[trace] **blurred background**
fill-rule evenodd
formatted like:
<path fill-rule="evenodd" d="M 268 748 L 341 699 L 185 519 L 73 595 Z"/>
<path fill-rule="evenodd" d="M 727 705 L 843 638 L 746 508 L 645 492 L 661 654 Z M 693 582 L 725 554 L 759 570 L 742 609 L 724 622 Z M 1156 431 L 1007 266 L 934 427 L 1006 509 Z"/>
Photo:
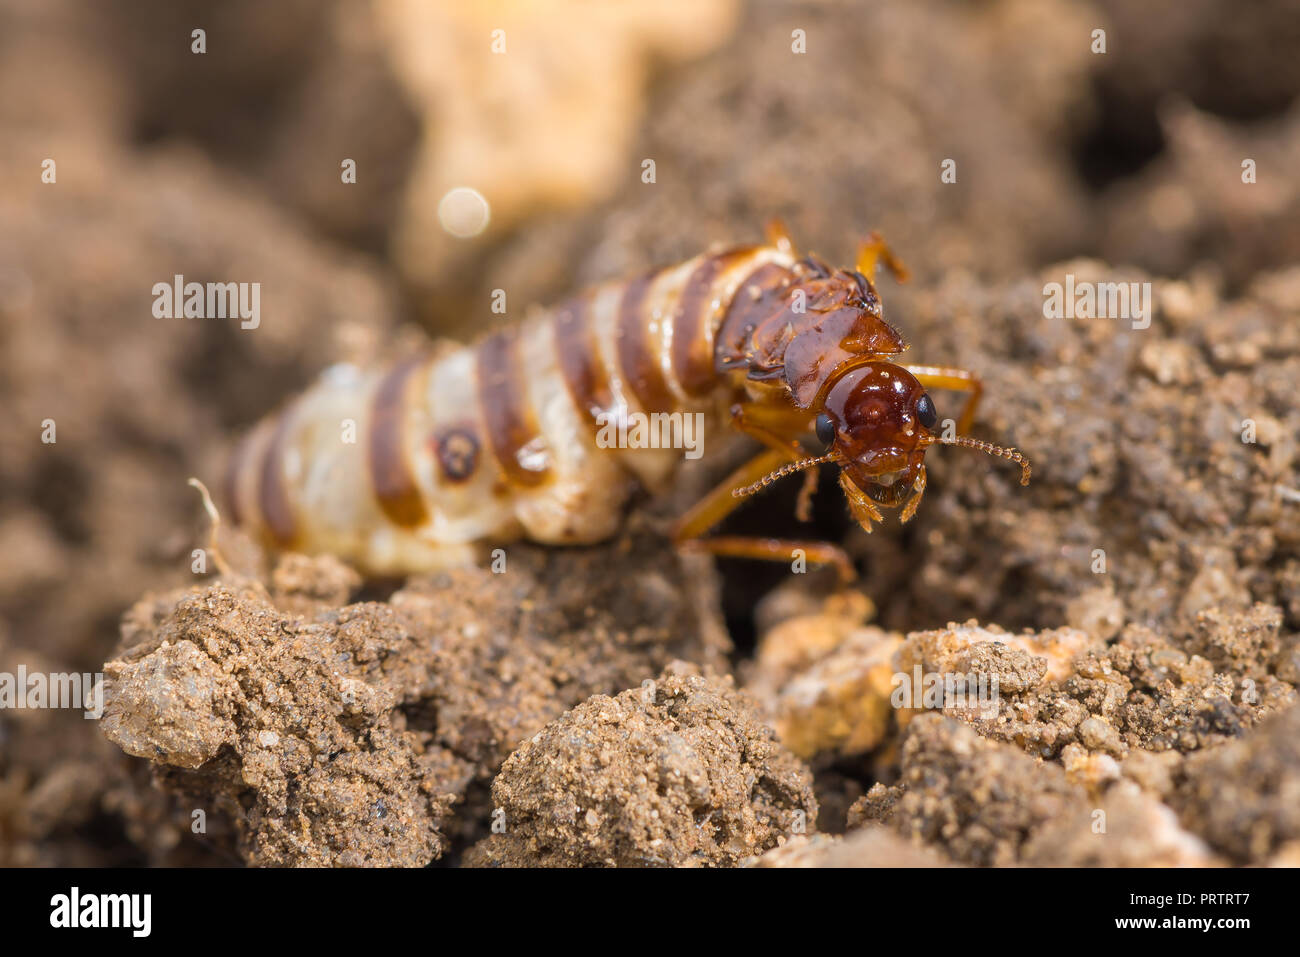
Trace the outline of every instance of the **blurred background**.
<path fill-rule="evenodd" d="M 366 361 L 399 352 L 417 330 L 465 339 L 493 320 L 491 290 L 506 289 L 511 319 L 583 285 L 693 255 L 714 242 L 753 242 L 769 216 L 783 217 L 800 246 L 844 262 L 867 230 L 881 229 L 914 272 L 911 286 L 886 288 L 889 313 L 906 329 L 911 298 L 945 275 L 1007 281 L 1080 255 L 1172 277 L 1207 269 L 1228 293 L 1300 258 L 1300 0 L 1148 0 L 874 0 L 867 2 L 504 0 L 270 0 L 0 0 L 0 670 L 97 671 L 115 642 L 120 614 L 146 592 L 192 581 L 188 556 L 203 528 L 188 475 L 214 476 L 231 437 L 338 359 Z M 149 859 L 135 792 L 118 786 L 94 723 L 53 712 L 0 714 L 0 863 L 135 864 Z M 152 286 L 178 274 L 190 281 L 261 282 L 261 324 L 154 318 Z M 488 215 L 466 238 L 442 200 L 460 186 L 476 190 Z M 1255 160 L 1258 183 L 1239 187 L 1243 160 Z M 56 422 L 57 442 L 40 441 L 46 420 Z M 946 160 L 955 161 L 956 182 L 940 180 Z"/>

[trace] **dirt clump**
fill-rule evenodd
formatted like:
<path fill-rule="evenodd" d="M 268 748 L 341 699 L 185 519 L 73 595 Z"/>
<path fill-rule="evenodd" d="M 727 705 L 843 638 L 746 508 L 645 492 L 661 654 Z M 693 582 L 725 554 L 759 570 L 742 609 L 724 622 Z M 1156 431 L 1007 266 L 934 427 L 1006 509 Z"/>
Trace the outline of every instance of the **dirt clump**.
<path fill-rule="evenodd" d="M 438 828 L 451 802 L 454 775 L 468 770 L 407 725 L 396 709 L 400 699 L 393 686 L 418 675 L 413 642 L 390 610 L 374 604 L 351 605 L 325 620 L 309 621 L 278 611 L 258 584 L 219 584 L 182 598 L 149 641 L 126 649 L 104 668 L 109 683 L 103 733 L 127 753 L 156 763 L 159 783 L 205 815 L 218 811 L 235 822 L 240 856 L 254 865 L 423 865 L 440 855 L 443 845 Z M 418 680 L 407 694 L 420 692 Z"/>
<path fill-rule="evenodd" d="M 980 736 L 963 724 L 935 713 L 917 717 L 908 729 L 902 749 L 900 778 L 894 786 L 877 785 L 849 811 L 851 826 L 880 822 L 925 845 L 943 847 L 956 861 L 983 866 L 1025 865 L 1040 866 L 1204 866 L 1216 861 L 1202 840 L 1182 828 L 1172 810 L 1131 783 L 1116 786 L 1101 794 L 1090 794 L 1055 763 L 1039 761 L 1011 746 Z"/>
<path fill-rule="evenodd" d="M 1047 757 L 1060 756 L 1066 746 L 1076 742 L 1092 752 L 1104 752 L 1118 758 L 1133 748 L 1187 752 L 1217 744 L 1245 732 L 1265 714 L 1295 699 L 1295 687 L 1270 676 L 1246 683 L 1231 669 L 1216 670 L 1208 659 L 1184 651 L 1151 629 L 1130 625 L 1112 645 L 1082 651 L 1071 663 L 1071 673 L 1061 680 L 1023 686 L 1005 683 L 993 713 L 953 712 L 988 736 L 1013 743 Z M 1254 611 L 1224 617 L 1253 620 Z"/>
<path fill-rule="evenodd" d="M 705 676 L 696 669 L 672 665 L 652 681 L 612 697 L 596 695 L 543 729 L 507 760 L 491 789 L 502 829 L 475 847 L 466 862 L 486 866 L 731 866 L 813 828 L 817 813 L 810 772 L 777 742 L 774 732 L 760 721 L 750 700 L 733 689 L 730 679 Z"/>
<path fill-rule="evenodd" d="M 709 576 L 687 571 L 670 552 L 658 573 L 641 572 L 630 588 L 625 545 L 550 554 L 523 546 L 511 550 L 505 575 L 472 568 L 410 581 L 387 600 L 337 604 L 356 584 L 334 559 L 284 556 L 272 574 L 270 590 L 258 580 L 236 578 L 140 602 L 123 621 L 123 644 L 105 668 L 108 684 L 103 732 L 127 753 L 151 761 L 156 780 L 187 812 L 202 808 L 233 823 L 237 853 L 252 864 L 425 864 L 441 856 L 450 840 L 484 833 L 490 821 L 479 792 L 518 743 L 580 700 L 640 682 L 679 656 L 718 669 L 727 648 L 725 634 L 694 596 Z M 620 601 L 593 604 L 599 574 L 607 575 L 604 595 L 619 593 Z"/>
<path fill-rule="evenodd" d="M 1072 786 L 1061 768 L 1037 761 L 1018 750 L 982 737 L 957 722 L 935 714 L 925 714 L 912 721 L 902 748 L 899 784 L 888 787 L 877 783 L 850 812 L 850 826 L 873 820 L 889 824 L 902 833 L 924 843 L 941 845 L 958 861 L 985 866 L 1011 864 L 1019 860 L 1022 846 L 1034 832 L 1082 800 L 1082 791 Z"/>
<path fill-rule="evenodd" d="M 894 717 L 889 698 L 896 666 L 893 659 L 903 637 L 861 623 L 870 608 L 863 595 L 853 592 L 827 598 L 824 607 L 780 621 L 763 635 L 750 668 L 747 689 L 763 702 L 783 743 L 802 758 L 828 753 L 846 756 L 864 753 L 879 745 L 890 732 Z"/>
<path fill-rule="evenodd" d="M 934 709 L 971 725 L 982 735 L 1011 743 L 1041 757 L 1062 758 L 1070 746 L 1120 759 L 1132 749 L 1192 751 L 1237 737 L 1267 714 L 1295 700 L 1295 686 L 1282 679 L 1291 646 L 1279 637 L 1281 614 L 1277 608 L 1260 604 L 1238 613 L 1213 609 L 1200 613 L 1184 650 L 1150 629 L 1132 625 L 1108 645 L 1073 627 L 1015 633 L 973 622 L 901 636 L 839 619 L 830 611 L 783 620 L 762 639 L 747 688 L 763 702 L 784 742 L 803 758 L 862 756 L 893 741 L 915 716 Z"/>
<path fill-rule="evenodd" d="M 1188 760 L 1184 779 L 1171 799 L 1187 827 L 1204 836 L 1211 845 L 1236 863 L 1258 863 L 1300 842 L 1300 706 L 1290 708 L 1262 723 L 1251 735 Z"/>

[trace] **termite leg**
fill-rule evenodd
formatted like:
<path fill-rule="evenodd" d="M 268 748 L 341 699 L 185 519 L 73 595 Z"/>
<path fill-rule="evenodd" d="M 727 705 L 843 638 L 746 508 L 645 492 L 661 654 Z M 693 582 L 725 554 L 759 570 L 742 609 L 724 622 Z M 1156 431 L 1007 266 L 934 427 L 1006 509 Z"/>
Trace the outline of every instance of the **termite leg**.
<path fill-rule="evenodd" d="M 774 450 L 784 451 L 790 461 L 797 461 L 807 457 L 807 453 L 796 439 L 789 436 L 807 431 L 810 426 L 805 421 L 806 415 L 783 408 L 774 408 L 756 403 L 734 405 L 731 410 L 731 421 L 732 427 L 759 440 Z M 815 470 L 808 470 L 804 475 L 803 482 L 796 504 L 796 518 L 803 523 L 811 520 L 812 501 L 818 485 L 819 473 Z"/>
<path fill-rule="evenodd" d="M 915 366 L 907 366 L 906 370 L 913 374 L 924 386 L 966 392 L 968 397 L 957 424 L 957 434 L 968 434 L 972 426 L 976 410 L 983 389 L 981 380 L 973 373 L 967 370 L 953 367 Z"/>
<path fill-rule="evenodd" d="M 783 220 L 777 217 L 773 217 L 766 222 L 764 228 L 764 234 L 768 244 L 774 246 L 782 251 L 793 255 L 795 251 L 794 241 Z"/>
<path fill-rule="evenodd" d="M 687 511 L 674 526 L 672 537 L 675 545 L 687 551 L 705 552 L 720 556 L 750 558 L 774 561 L 793 561 L 796 549 L 802 551 L 809 562 L 835 565 L 843 582 L 851 581 L 857 576 L 848 555 L 839 547 L 827 542 L 793 540 L 761 537 L 721 536 L 710 538 L 702 537 L 736 508 L 742 500 L 733 495 L 733 490 L 751 485 L 788 460 L 788 454 L 785 450 L 772 449 L 762 453 L 741 467 Z"/>
<path fill-rule="evenodd" d="M 910 277 L 910 271 L 893 252 L 879 233 L 873 231 L 868 238 L 860 244 L 856 264 L 857 270 L 869 278 L 873 277 L 878 262 L 883 262 L 898 282 L 907 282 Z"/>
<path fill-rule="evenodd" d="M 683 549 L 689 551 L 705 551 L 716 556 L 754 559 L 793 563 L 796 551 L 802 551 L 807 562 L 812 564 L 835 565 L 842 583 L 847 584 L 856 579 L 856 573 L 847 554 L 837 546 L 827 542 L 736 536 L 717 536 L 707 539 L 695 539 L 680 544 Z"/>

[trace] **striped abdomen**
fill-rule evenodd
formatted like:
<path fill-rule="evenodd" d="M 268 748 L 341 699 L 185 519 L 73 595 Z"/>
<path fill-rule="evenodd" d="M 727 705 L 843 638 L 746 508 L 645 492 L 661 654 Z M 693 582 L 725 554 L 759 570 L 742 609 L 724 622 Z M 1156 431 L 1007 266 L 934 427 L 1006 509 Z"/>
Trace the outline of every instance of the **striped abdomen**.
<path fill-rule="evenodd" d="M 660 486 L 683 458 L 682 449 L 602 448 L 597 438 L 608 415 L 704 412 L 706 449 L 711 430 L 726 428 L 725 411 L 736 394 L 736 379 L 719 360 L 718 330 L 759 297 L 754 287 L 790 276 L 792 256 L 771 246 L 709 254 L 627 282 L 604 284 L 520 325 L 502 328 L 476 344 L 413 358 L 380 373 L 338 366 L 280 413 L 263 422 L 241 443 L 230 465 L 226 497 L 236 523 L 256 530 L 277 547 L 336 554 L 374 573 L 400 573 L 471 561 L 481 548 L 524 537 L 543 543 L 593 542 L 614 534 L 633 481 Z"/>

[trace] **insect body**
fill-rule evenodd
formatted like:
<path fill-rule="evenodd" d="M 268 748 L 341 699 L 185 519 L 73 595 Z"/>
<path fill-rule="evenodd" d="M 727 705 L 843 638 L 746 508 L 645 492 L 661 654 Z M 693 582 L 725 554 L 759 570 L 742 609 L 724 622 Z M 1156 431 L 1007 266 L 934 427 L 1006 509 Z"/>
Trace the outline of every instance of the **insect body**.
<path fill-rule="evenodd" d="M 704 536 L 742 497 L 792 472 L 836 461 L 852 513 L 868 530 L 883 506 L 902 506 L 904 521 L 912 515 L 925 487 L 924 453 L 936 441 L 936 413 L 924 385 L 961 389 L 971 396 L 958 431 L 969 427 L 980 383 L 962 369 L 899 366 L 892 361 L 906 346 L 886 320 L 869 274 L 878 258 L 900 269 L 880 240 L 864 244 L 857 269 L 832 271 L 813 258 L 798 259 L 779 227 L 765 245 L 715 252 L 621 283 L 604 284 L 518 326 L 498 330 L 477 343 L 407 360 L 391 369 L 369 372 L 341 366 L 245 437 L 230 462 L 225 493 L 236 523 L 255 530 L 274 547 L 335 554 L 372 573 L 403 573 L 475 561 L 487 549 L 522 537 L 541 543 L 591 543 L 613 535 L 635 484 L 661 489 L 683 459 L 680 449 L 605 447 L 610 423 L 631 417 L 699 413 L 708 430 L 731 427 L 761 440 L 768 448 L 684 516 L 676 528 L 677 541 L 720 554 L 789 559 L 793 548 L 803 548 L 809 560 L 834 562 L 850 574 L 847 556 L 829 543 Z M 1013 458 L 1029 469 L 1020 453 L 964 438 L 947 440 Z M 822 455 L 807 456 L 800 439 L 811 432 L 826 446 Z M 806 481 L 799 508 L 806 513 L 814 483 Z"/>

